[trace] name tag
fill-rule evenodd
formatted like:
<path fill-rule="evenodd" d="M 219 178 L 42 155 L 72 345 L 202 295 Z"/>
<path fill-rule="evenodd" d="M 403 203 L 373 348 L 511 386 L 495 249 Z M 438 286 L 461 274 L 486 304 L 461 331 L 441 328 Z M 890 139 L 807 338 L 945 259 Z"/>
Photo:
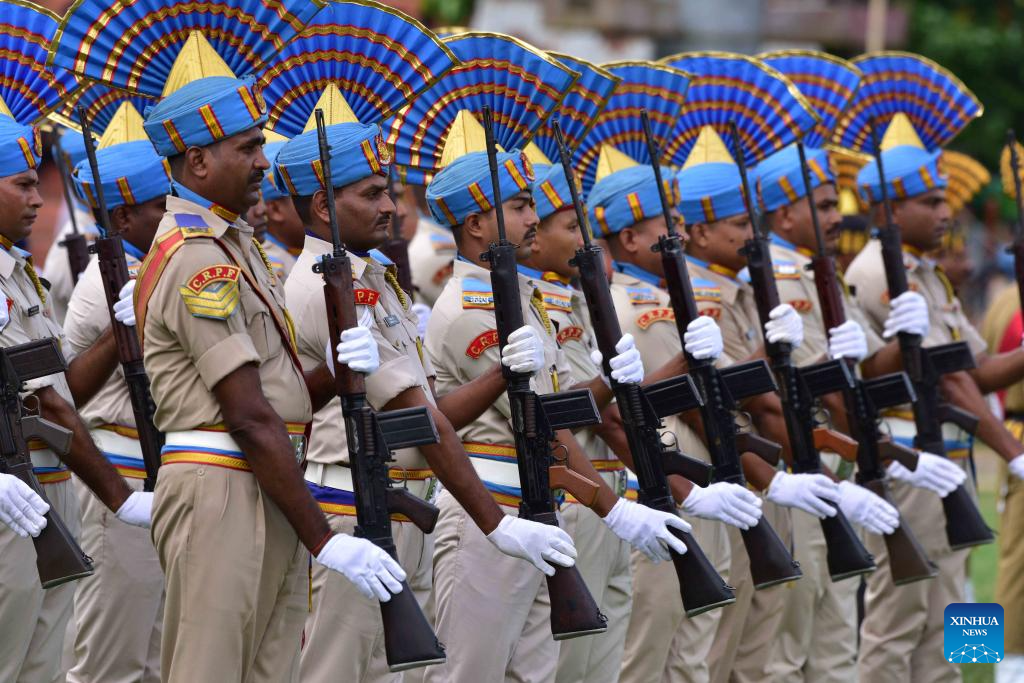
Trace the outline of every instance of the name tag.
<path fill-rule="evenodd" d="M 31 306 L 28 310 L 27 315 L 31 317 L 39 313 L 41 308 L 37 305 L 33 305 L 35 306 Z"/>
<path fill-rule="evenodd" d="M 400 322 L 400 318 L 394 315 L 389 315 L 384 318 L 384 322 L 387 327 L 392 327 L 397 326 Z"/>

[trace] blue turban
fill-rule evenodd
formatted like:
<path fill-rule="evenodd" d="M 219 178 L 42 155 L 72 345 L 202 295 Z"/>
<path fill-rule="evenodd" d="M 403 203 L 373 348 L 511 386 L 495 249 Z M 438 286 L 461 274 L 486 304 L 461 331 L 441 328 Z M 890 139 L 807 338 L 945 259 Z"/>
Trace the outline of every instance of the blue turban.
<path fill-rule="evenodd" d="M 266 172 L 261 185 L 261 190 L 262 196 L 265 202 L 281 199 L 289 196 L 286 192 L 282 192 L 278 187 L 275 177 L 276 157 L 287 142 L 286 140 L 278 140 L 280 141 L 271 142 L 264 145 L 263 151 L 270 165 L 270 169 Z"/>
<path fill-rule="evenodd" d="M 86 159 L 86 152 L 84 136 L 80 133 L 74 130 L 67 128 L 63 128 L 60 135 L 60 152 L 63 154 L 58 154 L 58 149 L 56 143 L 51 149 L 51 153 L 55 162 L 63 161 L 68 172 L 71 173 L 80 162 Z"/>
<path fill-rule="evenodd" d="M 590 223 L 598 227 L 602 236 L 607 237 L 646 219 L 663 216 L 662 207 L 652 168 L 646 165 L 638 165 L 614 172 L 596 182 L 587 199 Z M 669 201 L 673 205 L 678 202 L 679 188 L 670 169 L 662 168 L 662 175 Z"/>
<path fill-rule="evenodd" d="M 677 175 L 681 194 L 680 210 L 687 224 L 712 223 L 746 212 L 742 189 L 742 181 L 737 164 L 725 162 L 709 162 L 683 169 Z"/>
<path fill-rule="evenodd" d="M 758 193 L 763 210 L 769 212 L 794 203 L 806 195 L 797 146 L 793 144 L 769 156 L 754 169 Z M 833 183 L 836 179 L 830 168 L 828 152 L 824 149 L 808 148 L 806 154 L 811 190 L 827 183 Z"/>
<path fill-rule="evenodd" d="M 930 152 L 912 145 L 901 145 L 882 152 L 888 196 L 893 199 L 903 199 L 923 194 L 933 189 L 947 187 L 947 178 L 940 173 L 938 166 L 941 150 Z M 882 202 L 882 191 L 876 159 L 872 158 L 858 173 L 857 183 L 862 196 L 871 203 Z"/>
<path fill-rule="evenodd" d="M 265 123 L 267 118 L 266 106 L 261 94 L 253 89 L 254 78 L 239 79 L 222 76 L 215 76 L 200 79 L 187 84 L 162 100 L 146 112 L 144 127 L 158 154 L 165 157 L 171 157 L 184 152 L 190 147 L 207 146 Z"/>
<path fill-rule="evenodd" d="M 109 210 L 124 205 L 138 205 L 169 193 L 171 181 L 170 169 L 166 159 L 156 154 L 151 143 L 145 139 L 115 145 L 98 150 L 96 154 L 105 202 Z M 78 194 L 95 210 L 99 205 L 95 190 L 95 182 L 88 160 L 82 160 L 75 169 L 74 180 Z"/>
<path fill-rule="evenodd" d="M 441 225 L 452 227 L 462 224 L 470 214 L 487 212 L 493 209 L 493 190 L 486 152 L 473 152 L 460 157 L 437 173 L 426 188 L 426 199 L 432 215 Z M 535 177 L 531 162 L 518 149 L 510 152 L 499 152 L 497 156 L 499 185 L 504 201 L 521 192 L 533 190 Z"/>
<path fill-rule="evenodd" d="M 342 123 L 325 127 L 331 154 L 332 187 L 339 188 L 374 175 L 388 176 L 391 154 L 382 138 L 378 125 L 351 123 Z M 275 182 L 294 196 L 308 196 L 325 187 L 322 180 L 318 134 L 316 130 L 310 130 L 295 137 L 286 143 L 277 154 L 275 164 Z"/>
<path fill-rule="evenodd" d="M 569 209 L 573 208 L 572 196 L 568 182 L 565 176 L 564 167 L 560 164 L 535 166 L 535 172 L 537 177 L 534 188 L 534 195 L 538 217 L 542 220 L 564 209 Z"/>
<path fill-rule="evenodd" d="M 0 115 L 0 177 L 7 177 L 19 174 L 27 170 L 37 168 L 41 159 L 42 149 L 38 130 L 30 126 L 20 124 L 8 116 Z"/>

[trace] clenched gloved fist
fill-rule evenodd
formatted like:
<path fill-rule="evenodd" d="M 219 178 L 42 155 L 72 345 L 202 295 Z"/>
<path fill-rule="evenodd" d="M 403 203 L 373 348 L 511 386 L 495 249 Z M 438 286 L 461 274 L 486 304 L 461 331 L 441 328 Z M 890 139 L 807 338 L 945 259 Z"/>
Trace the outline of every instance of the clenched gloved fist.
<path fill-rule="evenodd" d="M 690 322 L 686 329 L 683 339 L 685 351 L 698 360 L 710 359 L 715 360 L 720 356 L 723 350 L 723 341 L 720 328 L 714 320 L 707 316 L 699 316 Z"/>
<path fill-rule="evenodd" d="M 888 339 L 901 332 L 923 336 L 927 336 L 930 326 L 927 303 L 921 294 L 911 291 L 907 291 L 892 300 L 890 304 L 890 312 L 884 324 L 883 337 Z"/>
<path fill-rule="evenodd" d="M 644 368 L 640 354 L 635 345 L 635 341 L 632 335 L 627 333 L 623 335 L 616 345 L 617 355 L 610 360 L 611 371 L 611 378 L 620 383 L 627 384 L 631 383 L 638 384 L 644 380 Z M 596 349 L 591 352 L 591 361 L 601 368 L 603 357 L 600 351 Z M 607 378 L 602 374 L 602 378 L 608 383 Z"/>
<path fill-rule="evenodd" d="M 349 366 L 352 370 L 366 374 L 374 373 L 380 366 L 379 350 L 370 329 L 363 326 L 358 326 L 341 331 L 339 343 L 335 349 L 336 355 L 331 353 L 329 340 L 325 352 L 327 360 L 327 366 L 333 376 L 335 372 L 335 362 Z"/>
<path fill-rule="evenodd" d="M 1024 479 L 1024 453 L 1013 458 L 1008 464 L 1010 474 L 1019 478 Z"/>
<path fill-rule="evenodd" d="M 150 492 L 132 492 L 115 514 L 119 520 L 130 525 L 148 529 L 151 525 L 152 510 L 154 494 Z"/>
<path fill-rule="evenodd" d="M 919 452 L 916 469 L 911 471 L 895 460 L 887 468 L 887 473 L 893 478 L 908 484 L 916 488 L 921 488 L 933 491 L 941 497 L 946 497 L 966 481 L 966 473 L 958 466 L 947 458 L 926 452 Z"/>
<path fill-rule="evenodd" d="M 501 351 L 501 363 L 514 372 L 532 374 L 539 372 L 545 365 L 543 342 L 538 332 L 532 326 L 525 325 L 509 335 L 507 344 Z"/>
<path fill-rule="evenodd" d="M 844 358 L 854 359 L 858 363 L 868 356 L 867 338 L 863 329 L 856 321 L 848 320 L 842 324 L 829 330 L 828 354 L 831 359 Z"/>
<path fill-rule="evenodd" d="M 803 324 L 799 313 L 789 304 L 780 304 L 771 310 L 769 314 L 769 320 L 765 325 L 765 337 L 769 343 L 788 343 L 794 348 L 799 347 L 803 340 Z"/>
<path fill-rule="evenodd" d="M 368 540 L 343 534 L 336 534 L 330 538 L 315 559 L 320 564 L 343 575 L 354 584 L 361 594 L 370 599 L 376 599 L 381 602 L 388 602 L 393 595 L 401 592 L 403 588 L 402 583 L 406 578 L 406 573 L 398 563 L 386 552 Z"/>
<path fill-rule="evenodd" d="M 572 567 L 575 563 L 577 552 L 570 536 L 558 527 L 505 515 L 499 524 L 487 537 L 502 553 L 528 561 L 547 576 L 552 576 L 556 572 L 553 564 L 563 567 Z"/>
<path fill-rule="evenodd" d="M 787 472 L 777 472 L 765 493 L 768 500 L 781 506 L 798 508 L 821 519 L 834 516 L 837 512 L 831 503 L 838 505 L 840 497 L 837 485 L 823 474 L 791 474 Z"/>
<path fill-rule="evenodd" d="M 900 523 L 899 514 L 895 507 L 868 489 L 848 481 L 841 481 L 838 485 L 840 496 L 839 506 L 844 515 L 852 522 L 875 534 L 892 534 Z"/>
<path fill-rule="evenodd" d="M 30 536 L 37 537 L 46 525 L 46 520 L 44 516 L 49 510 L 49 505 L 30 487 L 15 476 L 7 474 L 0 474 L 0 522 L 6 525 L 19 536 L 23 538 Z"/>
<path fill-rule="evenodd" d="M 692 530 L 692 526 L 674 514 L 666 513 L 620 498 L 604 520 L 607 525 L 620 539 L 625 540 L 655 563 L 671 559 L 670 549 L 682 555 L 687 550 L 685 544 L 669 532 L 669 526 L 688 533 Z"/>
<path fill-rule="evenodd" d="M 114 316 L 117 321 L 127 326 L 135 327 L 136 323 L 136 318 L 133 303 L 133 294 L 135 286 L 135 279 L 129 279 L 121 289 L 118 295 L 118 299 L 113 306 Z"/>
<path fill-rule="evenodd" d="M 703 489 L 695 485 L 681 505 L 683 511 L 694 516 L 721 521 L 732 526 L 745 530 L 755 526 L 762 515 L 762 499 L 746 488 L 733 483 L 717 482 Z"/>

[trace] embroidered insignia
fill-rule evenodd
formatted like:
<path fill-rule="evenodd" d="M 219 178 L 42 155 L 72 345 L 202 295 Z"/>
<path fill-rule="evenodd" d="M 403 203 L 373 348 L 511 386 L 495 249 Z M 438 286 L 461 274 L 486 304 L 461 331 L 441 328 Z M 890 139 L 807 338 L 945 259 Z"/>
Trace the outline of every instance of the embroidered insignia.
<path fill-rule="evenodd" d="M 485 350 L 499 344 L 497 329 L 492 329 L 481 334 L 471 341 L 466 350 L 466 355 L 471 358 L 477 359 L 483 354 Z"/>
<path fill-rule="evenodd" d="M 253 98 L 261 116 L 267 114 L 267 104 L 263 93 L 263 89 L 259 87 L 253 87 L 252 92 Z"/>
<path fill-rule="evenodd" d="M 385 141 L 382 136 L 377 136 L 376 139 L 377 152 L 381 165 L 390 165 L 392 161 L 392 154 L 390 146 Z"/>
<path fill-rule="evenodd" d="M 481 292 L 463 292 L 463 309 L 475 309 L 494 310 L 494 303 L 493 294 Z"/>
<path fill-rule="evenodd" d="M 801 278 L 800 270 L 796 263 L 792 261 L 778 261 L 774 263 L 774 271 L 776 279 L 791 280 L 797 280 Z"/>
<path fill-rule="evenodd" d="M 706 308 L 699 311 L 700 315 L 709 317 L 715 320 L 719 320 L 721 316 L 721 308 Z"/>
<path fill-rule="evenodd" d="M 701 278 L 696 278 L 691 281 L 695 299 L 698 302 L 704 302 L 719 303 L 721 300 L 721 290 L 717 284 L 709 280 Z"/>
<path fill-rule="evenodd" d="M 187 284 L 179 287 L 179 292 L 186 306 L 192 315 L 196 317 L 220 320 L 225 320 L 233 314 L 238 304 L 240 293 L 238 282 L 240 272 L 238 268 L 227 264 L 218 264 L 200 270 L 189 279 Z"/>
<path fill-rule="evenodd" d="M 561 295 L 556 293 L 546 292 L 543 297 L 546 310 L 551 311 L 558 311 L 568 313 L 572 313 L 571 296 Z"/>
<path fill-rule="evenodd" d="M 653 290 L 647 287 L 626 287 L 627 294 L 632 305 L 638 305 L 657 304 L 658 300 Z"/>
<path fill-rule="evenodd" d="M 534 182 L 536 177 L 532 162 L 529 159 L 525 153 L 521 153 L 520 159 L 523 166 L 525 176 L 528 182 Z"/>
<path fill-rule="evenodd" d="M 200 215 L 187 213 L 176 213 L 174 215 L 176 226 L 187 229 L 192 228 L 207 228 L 209 227 L 204 218 Z"/>
<path fill-rule="evenodd" d="M 645 312 L 637 317 L 636 323 L 641 329 L 645 330 L 656 322 L 661 321 L 675 322 L 675 316 L 674 311 L 670 308 L 656 308 Z"/>
<path fill-rule="evenodd" d="M 564 345 L 566 342 L 576 340 L 581 340 L 584 334 L 584 330 L 580 327 L 576 326 L 569 326 L 559 331 L 556 337 L 559 345 Z"/>
<path fill-rule="evenodd" d="M 379 300 L 381 294 L 377 291 L 372 289 L 359 288 L 353 290 L 354 294 L 354 300 L 356 305 L 375 306 Z"/>
<path fill-rule="evenodd" d="M 794 300 L 787 302 L 799 313 L 805 313 L 809 312 L 813 309 L 813 305 L 811 301 L 806 299 L 799 300 Z"/>

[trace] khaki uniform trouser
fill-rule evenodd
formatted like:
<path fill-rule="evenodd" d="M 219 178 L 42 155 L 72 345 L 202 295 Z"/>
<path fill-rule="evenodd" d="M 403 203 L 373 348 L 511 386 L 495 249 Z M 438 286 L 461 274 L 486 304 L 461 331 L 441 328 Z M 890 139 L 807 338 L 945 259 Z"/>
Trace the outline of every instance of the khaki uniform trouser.
<path fill-rule="evenodd" d="M 856 668 L 857 648 L 857 619 L 856 596 L 860 581 L 858 576 L 832 583 L 827 564 L 827 548 L 818 518 L 799 510 L 791 510 L 796 553 L 803 575 L 802 579 L 784 585 L 781 591 L 784 599 L 782 621 L 769 666 L 772 681 L 779 683 L 853 683 L 857 680 Z"/>
<path fill-rule="evenodd" d="M 379 601 L 365 598 L 345 577 L 314 562 L 312 570 L 313 611 L 306 617 L 305 641 L 300 660 L 300 680 L 304 683 L 378 683 L 403 681 L 402 674 L 391 674 L 386 661 L 384 637 Z M 413 575 L 422 557 L 425 537 L 411 522 L 392 522 L 392 530 L 399 561 L 409 576 Z M 353 535 L 357 517 L 327 514 L 330 527 L 335 533 Z"/>
<path fill-rule="evenodd" d="M 894 481 L 891 486 L 893 500 L 899 509 L 904 522 L 913 532 L 932 561 L 938 566 L 939 576 L 898 587 L 892 583 L 886 546 L 881 536 L 869 534 L 865 536 L 865 546 L 874 555 L 879 569 L 866 578 L 865 616 L 861 626 L 861 645 L 858 667 L 860 680 L 866 683 L 938 683 L 961 680 L 959 665 L 948 663 L 943 655 L 944 625 L 944 609 L 949 603 L 963 602 L 968 550 L 951 551 L 946 540 L 944 512 L 938 495 Z M 973 481 L 966 483 L 973 492 Z"/>
<path fill-rule="evenodd" d="M 1024 655 L 1024 542 L 1020 542 L 1024 537 L 1024 481 L 1015 477 L 1008 477 L 1003 511 L 1001 517 L 998 573 L 995 592 L 999 603 L 1004 607 L 1005 623 L 1004 622 L 1005 649 L 1008 654 Z M 1007 470 L 1003 465 L 1004 478 Z"/>
<path fill-rule="evenodd" d="M 736 602 L 722 609 L 722 617 L 709 655 L 710 679 L 713 683 L 761 683 L 766 679 L 775 639 L 781 621 L 785 584 L 755 591 L 750 571 L 750 561 L 739 530 L 729 526 L 731 549 L 730 583 L 736 588 Z M 768 521 L 788 548 L 793 549 L 791 524 L 789 510 L 765 501 L 763 507 L 764 518 Z"/>
<path fill-rule="evenodd" d="M 43 591 L 36 566 L 36 555 L 32 539 L 19 537 L 5 525 L 0 524 L 0 681 L 7 683 L 57 683 L 63 681 L 62 653 L 64 638 L 73 610 L 73 600 L 77 582 L 71 582 Z M 74 536 L 78 538 L 80 527 L 79 506 L 70 480 L 44 485 L 44 491 L 51 505 Z"/>
<path fill-rule="evenodd" d="M 163 602 L 164 577 L 149 530 L 122 523 L 84 484 L 76 480 L 75 486 L 82 511 L 82 548 L 95 561 L 96 574 L 80 581 L 75 596 L 75 621 L 77 626 L 74 644 L 74 665 L 68 675 L 67 683 L 156 683 L 160 680 L 159 665 Z M 142 491 L 143 480 L 125 478 L 132 491 Z"/>
<path fill-rule="evenodd" d="M 620 679 L 620 683 L 707 683 L 709 675 L 707 659 L 724 609 L 718 609 L 690 618 L 686 617 L 681 601 L 679 582 L 672 562 L 652 563 L 637 551 L 632 551 L 633 600 Z M 720 522 L 692 517 L 685 518 L 693 527 L 693 535 L 716 570 L 727 580 L 730 562 L 730 548 L 726 526 Z"/>
<path fill-rule="evenodd" d="M 277 506 L 264 495 L 253 474 L 209 465 L 175 464 L 162 467 L 156 489 L 152 534 L 166 578 L 161 665 L 164 683 L 285 683 L 296 679 L 303 623 L 307 612 L 307 570 L 310 556 Z"/>
<path fill-rule="evenodd" d="M 614 683 L 618 680 L 631 607 L 630 549 L 628 544 L 617 537 L 593 511 L 580 504 L 567 504 L 561 510 L 565 530 L 572 536 L 578 552 L 576 564 L 586 584 L 601 610 L 608 619 L 607 630 L 600 634 L 561 641 L 556 683 Z"/>
<path fill-rule="evenodd" d="M 500 683 L 507 680 L 522 683 L 550 683 L 554 680 L 560 644 L 552 639 L 550 627 L 550 604 L 544 575 L 526 561 L 504 555 L 486 537 L 448 491 L 443 491 L 437 502 L 441 512 L 435 532 L 434 587 L 436 614 L 435 631 L 446 648 L 446 663 L 428 667 L 424 679 L 428 683 Z M 513 508 L 501 506 L 505 514 L 518 514 Z"/>

